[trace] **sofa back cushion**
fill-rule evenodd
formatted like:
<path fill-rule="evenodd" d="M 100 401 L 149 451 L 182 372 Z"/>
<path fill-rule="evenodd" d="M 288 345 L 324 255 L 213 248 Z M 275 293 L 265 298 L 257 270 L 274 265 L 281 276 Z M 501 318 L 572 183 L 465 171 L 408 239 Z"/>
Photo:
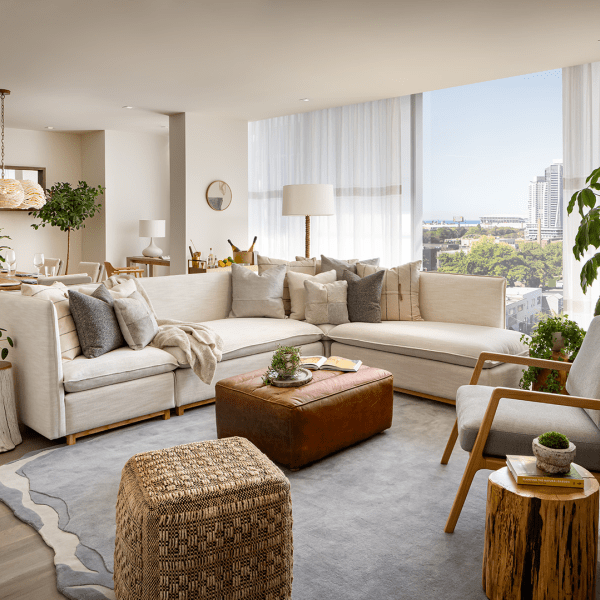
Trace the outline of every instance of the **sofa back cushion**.
<path fill-rule="evenodd" d="M 218 272 L 200 274 L 167 276 L 144 278 L 140 280 L 152 304 L 158 319 L 174 319 L 189 322 L 201 322 L 228 318 L 231 308 L 231 271 L 214 270 Z"/>
<path fill-rule="evenodd" d="M 421 316 L 427 321 L 469 324 L 492 327 L 505 328 L 505 310 L 506 280 L 502 277 L 476 276 L 434 272 L 421 272 L 419 279 L 419 304 Z"/>
<path fill-rule="evenodd" d="M 285 314 L 282 297 L 283 291 L 283 284 L 286 273 L 286 265 L 280 265 L 274 266 L 260 275 L 240 265 L 232 264 L 232 306 L 231 317 L 263 317 L 285 319 Z"/>

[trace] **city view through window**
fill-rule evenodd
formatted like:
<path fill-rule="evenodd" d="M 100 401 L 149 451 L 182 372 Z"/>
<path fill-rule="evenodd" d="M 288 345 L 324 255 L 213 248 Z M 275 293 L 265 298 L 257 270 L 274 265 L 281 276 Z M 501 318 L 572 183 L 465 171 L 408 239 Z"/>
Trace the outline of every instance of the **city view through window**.
<path fill-rule="evenodd" d="M 431 92 L 424 94 L 424 175 L 423 270 L 453 273 L 502 276 L 507 278 L 506 327 L 529 334 L 543 314 L 560 314 L 563 308 L 562 285 L 562 227 L 563 195 L 561 70 L 540 73 Z M 477 303 L 477 298 L 464 298 L 465 303 Z"/>

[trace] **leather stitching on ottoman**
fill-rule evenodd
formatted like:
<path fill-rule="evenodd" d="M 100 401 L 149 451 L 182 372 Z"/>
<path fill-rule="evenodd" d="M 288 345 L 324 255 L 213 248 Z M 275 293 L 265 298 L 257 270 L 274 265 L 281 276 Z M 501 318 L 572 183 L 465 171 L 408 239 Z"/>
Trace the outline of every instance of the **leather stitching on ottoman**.
<path fill-rule="evenodd" d="M 362 365 L 357 373 L 343 373 L 335 371 L 314 371 L 312 383 L 298 388 L 276 388 L 262 384 L 264 369 L 219 381 L 216 385 L 216 420 L 218 437 L 242 436 L 248 439 L 273 460 L 292 469 L 296 469 L 363 440 L 391 427 L 393 412 L 393 376 L 387 371 Z"/>

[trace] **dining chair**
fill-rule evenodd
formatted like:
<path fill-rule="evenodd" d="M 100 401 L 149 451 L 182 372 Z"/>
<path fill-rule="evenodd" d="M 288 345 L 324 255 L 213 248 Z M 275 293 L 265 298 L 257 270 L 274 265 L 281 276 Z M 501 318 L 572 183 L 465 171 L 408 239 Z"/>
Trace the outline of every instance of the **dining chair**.
<path fill-rule="evenodd" d="M 457 439 L 463 450 L 469 452 L 469 458 L 445 527 L 446 534 L 454 531 L 475 474 L 481 469 L 498 470 L 506 465 L 506 455 L 532 455 L 532 439 L 547 431 L 560 431 L 577 447 L 577 463 L 587 469 L 600 481 L 600 364 L 600 315 L 593 320 L 573 363 L 486 352 L 480 354 L 469 385 L 462 386 L 457 390 L 456 405 L 456 419 L 440 463 L 447 464 Z M 496 361 L 568 372 L 565 395 L 519 389 L 484 386 L 477 383 L 485 361 Z"/>
<path fill-rule="evenodd" d="M 58 258 L 51 258 L 45 257 L 43 266 L 42 267 L 42 271 L 44 267 L 53 268 L 54 266 L 54 276 L 59 276 L 61 273 L 62 263 L 62 259 Z"/>
<path fill-rule="evenodd" d="M 132 275 L 135 277 L 142 277 L 145 272 L 144 268 L 129 267 L 117 268 L 112 266 L 110 262 L 105 261 L 104 264 L 106 271 L 107 277 L 110 277 L 114 275 L 122 275 L 120 274 L 128 275 Z"/>
<path fill-rule="evenodd" d="M 80 262 L 78 268 L 78 273 L 86 273 L 92 278 L 92 282 L 98 282 L 100 275 L 101 271 L 101 267 L 100 263 L 94 262 Z"/>

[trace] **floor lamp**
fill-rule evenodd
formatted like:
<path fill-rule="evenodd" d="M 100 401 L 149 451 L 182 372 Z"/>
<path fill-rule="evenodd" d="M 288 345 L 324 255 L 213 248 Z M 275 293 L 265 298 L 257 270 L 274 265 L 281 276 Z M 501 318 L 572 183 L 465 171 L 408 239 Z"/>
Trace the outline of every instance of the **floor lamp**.
<path fill-rule="evenodd" d="M 330 216 L 335 214 L 335 201 L 334 197 L 333 186 L 329 184 L 299 184 L 295 185 L 285 185 L 283 188 L 283 201 L 282 216 L 305 216 L 305 226 L 306 230 L 305 247 L 305 257 L 310 259 L 310 216 Z"/>

